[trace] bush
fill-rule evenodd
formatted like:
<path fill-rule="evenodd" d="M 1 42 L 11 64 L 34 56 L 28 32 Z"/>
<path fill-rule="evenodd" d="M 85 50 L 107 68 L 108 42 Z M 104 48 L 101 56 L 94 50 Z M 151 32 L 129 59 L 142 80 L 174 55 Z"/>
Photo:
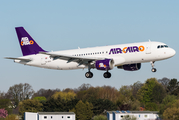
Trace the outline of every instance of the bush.
<path fill-rule="evenodd" d="M 12 114 L 10 115 L 9 115 L 5 118 L 0 118 L 0 120 L 19 120 L 17 116 L 18 115 Z"/>
<path fill-rule="evenodd" d="M 4 120 L 18 120 L 18 119 L 17 115 L 11 114 L 12 115 L 8 115 Z"/>
<path fill-rule="evenodd" d="M 7 118 L 5 117 L 9 115 L 8 114 L 7 110 L 3 109 L 0 109 L 0 118 Z"/>
<path fill-rule="evenodd" d="M 145 109 L 151 111 L 157 111 L 158 109 L 158 107 L 156 103 L 146 103 L 145 105 Z"/>
<path fill-rule="evenodd" d="M 95 116 L 94 119 L 95 120 L 107 120 L 107 117 L 102 115 L 97 115 L 99 116 Z"/>
<path fill-rule="evenodd" d="M 177 101 L 173 103 L 171 107 L 169 107 L 164 111 L 163 116 L 165 119 L 172 119 L 179 120 L 179 100 L 177 100 Z"/>

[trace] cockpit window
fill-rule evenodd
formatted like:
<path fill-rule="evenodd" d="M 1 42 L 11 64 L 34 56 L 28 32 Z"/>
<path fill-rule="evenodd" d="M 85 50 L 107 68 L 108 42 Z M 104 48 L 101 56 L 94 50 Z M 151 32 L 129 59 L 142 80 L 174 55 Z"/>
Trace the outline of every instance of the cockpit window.
<path fill-rule="evenodd" d="M 160 48 L 168 48 L 168 46 L 166 45 L 159 45 L 157 46 L 158 50 Z"/>
<path fill-rule="evenodd" d="M 163 45 L 167 48 L 169 47 L 167 45 Z"/>

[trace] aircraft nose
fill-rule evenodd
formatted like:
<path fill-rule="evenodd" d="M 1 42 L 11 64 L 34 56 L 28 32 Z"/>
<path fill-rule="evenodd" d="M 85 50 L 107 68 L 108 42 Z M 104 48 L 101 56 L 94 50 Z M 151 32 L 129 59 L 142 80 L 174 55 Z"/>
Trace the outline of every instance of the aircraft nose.
<path fill-rule="evenodd" d="M 175 50 L 171 48 L 170 53 L 171 56 L 173 56 L 177 53 L 176 52 Z"/>

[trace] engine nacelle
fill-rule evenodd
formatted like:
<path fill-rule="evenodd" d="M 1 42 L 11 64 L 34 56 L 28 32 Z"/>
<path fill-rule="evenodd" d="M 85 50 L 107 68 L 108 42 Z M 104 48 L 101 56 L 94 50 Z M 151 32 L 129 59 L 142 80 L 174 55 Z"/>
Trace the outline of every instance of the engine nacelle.
<path fill-rule="evenodd" d="M 95 63 L 95 65 L 96 69 L 101 70 L 109 70 L 113 69 L 114 65 L 114 61 L 111 59 L 106 59 L 104 60 L 97 60 Z"/>
<path fill-rule="evenodd" d="M 116 67 L 119 68 L 120 70 L 120 68 L 125 70 L 128 71 L 135 71 L 140 69 L 141 67 L 141 63 L 138 63 L 134 64 L 128 64 L 121 66 Z"/>

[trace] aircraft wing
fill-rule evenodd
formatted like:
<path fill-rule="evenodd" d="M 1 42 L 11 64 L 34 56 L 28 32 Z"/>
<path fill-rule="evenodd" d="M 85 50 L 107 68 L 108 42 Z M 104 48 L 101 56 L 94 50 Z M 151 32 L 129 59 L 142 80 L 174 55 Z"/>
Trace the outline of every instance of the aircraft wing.
<path fill-rule="evenodd" d="M 5 57 L 5 59 L 8 59 L 19 60 L 28 62 L 32 60 L 31 59 L 23 58 L 17 58 L 9 57 Z"/>
<path fill-rule="evenodd" d="M 76 62 L 80 64 L 78 65 L 87 64 L 91 62 L 97 60 L 102 60 L 107 58 L 94 57 L 82 56 L 84 57 L 80 56 L 73 56 L 61 54 L 58 54 L 46 52 L 38 52 L 41 54 L 51 55 L 49 56 L 52 57 L 54 60 L 59 59 L 66 60 L 68 64 L 70 62 Z"/>

